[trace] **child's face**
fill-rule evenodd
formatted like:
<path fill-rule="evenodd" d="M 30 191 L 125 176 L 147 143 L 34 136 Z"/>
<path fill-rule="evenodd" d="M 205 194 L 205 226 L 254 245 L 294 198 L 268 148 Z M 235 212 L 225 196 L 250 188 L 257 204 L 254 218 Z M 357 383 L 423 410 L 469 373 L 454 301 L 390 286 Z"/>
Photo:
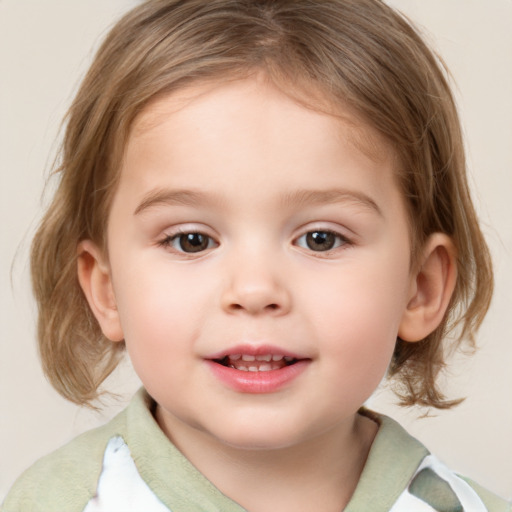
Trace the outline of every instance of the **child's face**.
<path fill-rule="evenodd" d="M 255 79 L 184 91 L 153 103 L 136 122 L 127 149 L 108 225 L 108 250 L 115 304 L 113 316 L 103 327 L 113 340 L 124 337 L 133 364 L 146 388 L 158 403 L 158 418 L 177 438 L 204 434 L 213 441 L 241 447 L 274 448 L 298 444 L 333 429 L 349 429 L 357 410 L 380 383 L 387 369 L 413 285 L 410 272 L 410 247 L 405 207 L 393 175 L 394 158 L 383 143 L 379 158 L 367 156 L 356 143 L 352 125 L 297 104 L 268 84 Z"/>

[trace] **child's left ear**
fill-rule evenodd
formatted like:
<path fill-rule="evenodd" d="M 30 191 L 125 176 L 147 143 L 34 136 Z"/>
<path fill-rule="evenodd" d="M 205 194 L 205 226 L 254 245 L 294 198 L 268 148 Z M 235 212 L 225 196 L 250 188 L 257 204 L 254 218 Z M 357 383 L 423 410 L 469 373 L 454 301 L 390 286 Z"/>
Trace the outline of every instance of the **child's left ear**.
<path fill-rule="evenodd" d="M 457 252 L 454 244 L 450 236 L 440 233 L 434 233 L 427 240 L 423 249 L 419 267 L 411 277 L 411 286 L 409 300 L 399 327 L 398 337 L 404 341 L 413 342 L 422 340 L 434 331 L 441 323 L 447 309 L 456 284 L 457 272 Z"/>

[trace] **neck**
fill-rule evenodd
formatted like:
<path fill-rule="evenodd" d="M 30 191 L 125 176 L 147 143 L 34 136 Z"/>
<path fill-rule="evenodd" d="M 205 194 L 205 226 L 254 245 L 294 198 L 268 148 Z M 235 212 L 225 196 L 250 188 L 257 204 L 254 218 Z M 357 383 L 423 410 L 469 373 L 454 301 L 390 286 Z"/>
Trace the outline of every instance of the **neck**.
<path fill-rule="evenodd" d="M 177 428 L 167 428 L 160 423 L 167 435 L 197 469 L 224 494 L 251 512 L 267 512 L 271 510 L 277 512 L 298 512 L 316 510 L 320 512 L 338 512 L 346 506 L 356 487 L 378 427 L 374 421 L 359 414 L 319 436 L 292 447 L 268 450 L 251 450 L 241 449 L 216 442 L 204 433 L 196 431 L 193 440 Z"/>

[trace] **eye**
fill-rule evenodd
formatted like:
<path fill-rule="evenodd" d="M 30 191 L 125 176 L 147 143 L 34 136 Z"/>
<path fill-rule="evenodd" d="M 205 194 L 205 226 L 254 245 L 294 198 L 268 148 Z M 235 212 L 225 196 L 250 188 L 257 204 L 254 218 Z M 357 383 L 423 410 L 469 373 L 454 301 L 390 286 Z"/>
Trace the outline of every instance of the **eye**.
<path fill-rule="evenodd" d="M 160 244 L 163 246 L 167 246 L 171 247 L 177 251 L 185 253 L 196 253 L 201 252 L 216 246 L 216 242 L 208 235 L 198 232 L 191 232 L 187 233 L 179 233 L 175 235 L 166 237 Z"/>
<path fill-rule="evenodd" d="M 317 252 L 325 252 L 339 247 L 349 242 L 344 236 L 329 230 L 316 230 L 314 231 L 310 231 L 296 239 L 296 244 L 300 247 Z"/>

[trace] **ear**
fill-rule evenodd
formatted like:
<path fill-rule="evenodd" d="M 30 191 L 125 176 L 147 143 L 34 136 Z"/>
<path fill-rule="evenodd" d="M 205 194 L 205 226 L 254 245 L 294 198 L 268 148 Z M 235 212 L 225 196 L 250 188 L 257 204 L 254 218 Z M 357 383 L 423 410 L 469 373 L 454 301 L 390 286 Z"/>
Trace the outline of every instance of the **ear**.
<path fill-rule="evenodd" d="M 456 263 L 457 251 L 450 237 L 441 233 L 435 233 L 429 237 L 423 249 L 419 267 L 411 277 L 411 284 L 409 300 L 399 327 L 398 338 L 410 342 L 420 341 L 433 332 L 442 322 L 455 287 L 457 275 L 457 267 Z"/>
<path fill-rule="evenodd" d="M 108 339 L 115 342 L 122 341 L 124 337 L 119 318 L 112 282 L 110 267 L 107 259 L 101 250 L 91 240 L 83 240 L 78 246 L 77 270 L 79 282 L 91 309 L 100 326 L 103 333 Z"/>

